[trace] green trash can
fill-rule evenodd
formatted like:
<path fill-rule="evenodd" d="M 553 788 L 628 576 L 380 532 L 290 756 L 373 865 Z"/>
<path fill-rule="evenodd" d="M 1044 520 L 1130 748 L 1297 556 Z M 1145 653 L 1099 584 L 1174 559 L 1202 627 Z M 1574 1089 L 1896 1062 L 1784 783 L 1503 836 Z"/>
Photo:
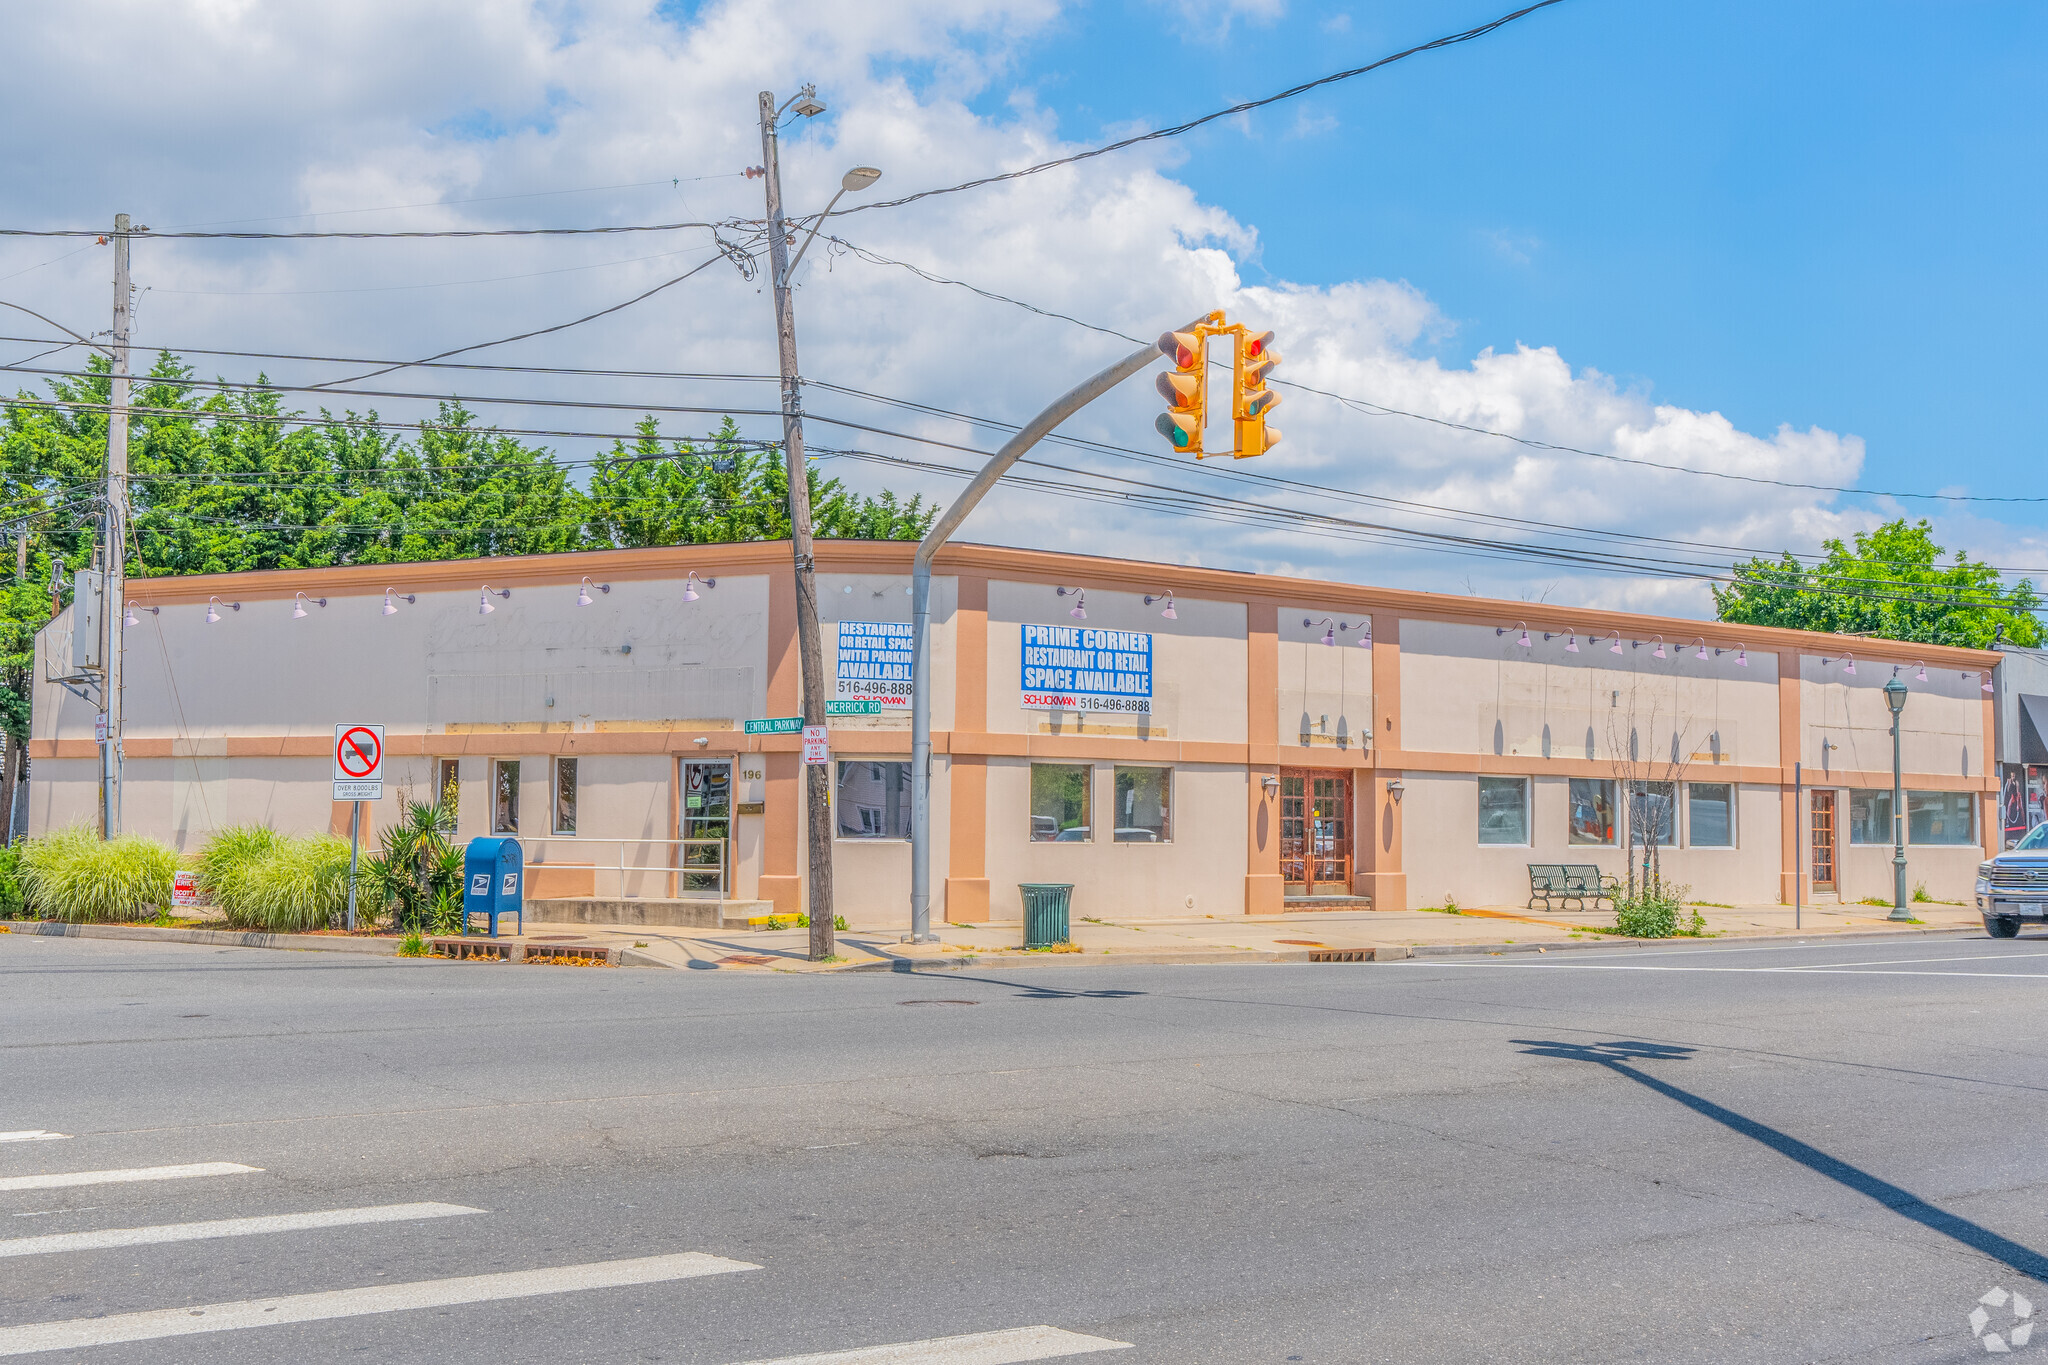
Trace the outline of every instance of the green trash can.
<path fill-rule="evenodd" d="M 1024 918 L 1024 947 L 1030 949 L 1069 942 L 1069 913 L 1072 884 L 1020 884 Z"/>

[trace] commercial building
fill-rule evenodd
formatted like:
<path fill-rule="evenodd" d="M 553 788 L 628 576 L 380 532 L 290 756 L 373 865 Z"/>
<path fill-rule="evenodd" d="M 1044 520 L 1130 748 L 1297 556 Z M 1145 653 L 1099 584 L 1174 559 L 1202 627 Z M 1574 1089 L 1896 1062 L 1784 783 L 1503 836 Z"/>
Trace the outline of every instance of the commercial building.
<path fill-rule="evenodd" d="M 1910 876 L 1940 899 L 1967 900 L 1974 863 L 2000 839 L 1991 678 L 2000 654 L 962 544 L 940 554 L 934 586 L 934 908 L 958 923 L 1017 917 L 1019 882 L 1074 882 L 1076 914 L 1127 917 L 1271 914 L 1293 905 L 1516 905 L 1528 898 L 1528 864 L 1589 863 L 1622 875 L 1628 820 L 1657 841 L 1661 873 L 1699 899 L 1732 904 L 1789 901 L 1801 876 L 1812 900 L 1890 897 L 1892 741 L 1882 685 L 1896 674 L 1910 690 L 1902 718 Z M 396 817 L 400 799 L 455 795 L 459 836 L 515 831 L 527 848 L 533 897 L 728 895 L 796 910 L 804 903 L 800 735 L 747 730 L 800 712 L 792 573 L 786 542 L 133 581 L 127 640 L 124 826 L 193 849 L 230 824 L 347 831 L 349 807 L 330 800 L 335 725 L 383 724 L 388 784 L 369 814 L 373 832 Z M 857 926 L 908 921 L 910 544 L 822 541 L 816 550 L 824 655 L 841 711 L 831 722 L 837 906 Z M 52 680 L 37 683 L 30 822 L 36 832 L 97 817 L 95 706 Z M 39 680 L 67 671 L 69 608 L 38 639 Z"/>

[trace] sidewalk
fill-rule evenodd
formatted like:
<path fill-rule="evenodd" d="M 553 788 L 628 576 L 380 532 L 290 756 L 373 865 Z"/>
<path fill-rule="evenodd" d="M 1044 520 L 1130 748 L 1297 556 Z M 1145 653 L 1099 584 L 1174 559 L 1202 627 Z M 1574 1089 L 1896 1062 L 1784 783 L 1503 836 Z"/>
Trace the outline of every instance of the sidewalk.
<path fill-rule="evenodd" d="M 1471 907 L 1452 913 L 1431 910 L 1300 912 L 1268 917 L 1210 917 L 1141 921 L 1078 919 L 1071 924 L 1071 949 L 1025 951 L 1018 922 L 937 926 L 940 944 L 915 947 L 901 943 L 902 926 L 861 926 L 835 935 L 839 962 L 808 962 L 808 930 L 739 931 L 527 922 L 510 943 L 587 944 L 619 951 L 619 965 L 691 970 L 791 971 L 894 970 L 912 965 L 934 968 L 971 965 L 1202 964 L 1315 961 L 1337 951 L 1352 961 L 1489 952 L 1539 951 L 1658 942 L 1595 932 L 1613 924 L 1612 912 L 1532 912 L 1520 907 Z M 1885 907 L 1830 904 L 1804 907 L 1797 929 L 1791 906 L 1700 907 L 1707 938 L 1738 940 L 1777 937 L 1885 937 L 1982 929 L 1975 911 L 1958 905 L 1915 905 L 1921 924 L 1891 924 Z M 132 925 L 18 925 L 9 932 L 393 955 L 397 939 L 315 935 L 270 935 Z"/>
<path fill-rule="evenodd" d="M 1197 963 L 1309 961 L 1320 950 L 1372 949 L 1379 960 L 1457 952 L 1614 945 L 1644 942 L 1591 931 L 1593 926 L 1613 926 L 1611 911 L 1542 914 L 1515 907 L 1463 909 L 1456 914 L 1425 910 L 1301 912 L 1276 916 L 1124 921 L 1080 918 L 1069 926 L 1076 952 L 1024 951 L 1019 923 L 935 926 L 942 943 L 918 949 L 901 943 L 902 927 L 856 927 L 835 935 L 840 964 L 807 962 L 808 930 L 725 932 L 697 929 L 528 924 L 528 941 L 584 940 L 627 949 L 626 963 L 687 969 L 800 970 L 888 969 L 900 961 L 929 965 L 1079 965 L 1087 963 Z M 1912 935 L 1982 928 L 1975 911 L 1954 905 L 1916 905 L 1921 925 L 1891 924 L 1884 907 L 1830 905 L 1804 908 L 1796 929 L 1792 906 L 1701 907 L 1707 937 L 1726 938 Z"/>

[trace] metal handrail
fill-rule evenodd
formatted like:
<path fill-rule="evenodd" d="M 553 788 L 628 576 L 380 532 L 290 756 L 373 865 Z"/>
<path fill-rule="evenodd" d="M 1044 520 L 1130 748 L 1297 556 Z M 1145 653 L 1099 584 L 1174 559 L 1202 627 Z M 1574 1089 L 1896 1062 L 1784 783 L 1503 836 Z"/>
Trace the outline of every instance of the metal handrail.
<path fill-rule="evenodd" d="M 659 872 L 676 878 L 716 876 L 716 898 L 722 902 L 729 898 L 730 867 L 726 855 L 729 838 L 664 839 L 651 837 L 631 838 L 573 835 L 550 835 L 521 841 L 528 849 L 551 842 L 578 844 L 612 843 L 619 845 L 619 860 L 615 868 L 607 865 L 605 870 L 615 870 L 618 876 L 618 895 L 620 899 L 636 899 L 626 892 L 626 873 L 631 872 Z M 684 861 L 659 865 L 635 865 L 625 862 L 627 845 L 656 845 L 687 850 L 693 847 L 712 847 L 718 852 L 715 861 L 691 863 L 685 851 Z M 528 856 L 532 866 L 549 866 L 544 859 Z M 595 872 L 599 865 L 593 862 L 587 865 Z M 687 889 L 679 885 L 674 889 L 681 891 Z"/>

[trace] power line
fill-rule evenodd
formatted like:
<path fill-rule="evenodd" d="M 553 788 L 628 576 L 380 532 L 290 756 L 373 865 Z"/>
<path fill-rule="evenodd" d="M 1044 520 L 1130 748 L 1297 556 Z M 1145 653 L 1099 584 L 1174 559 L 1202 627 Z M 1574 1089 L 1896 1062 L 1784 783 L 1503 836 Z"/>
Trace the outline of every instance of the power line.
<path fill-rule="evenodd" d="M 831 216 L 844 216 L 860 212 L 904 206 L 934 196 L 956 193 L 982 186 L 1009 181 L 1112 153 L 1146 142 L 1178 136 L 1215 121 L 1284 101 L 1321 87 L 1366 74 L 1413 56 L 1475 40 L 1561 0 L 1539 0 L 1527 6 L 1471 29 L 1438 38 L 1366 64 L 1306 82 L 1263 98 L 1240 103 L 1179 124 L 1130 137 L 1095 148 L 1013 171 L 972 180 L 958 185 L 919 192 L 899 199 L 875 202 L 835 211 Z"/>
<path fill-rule="evenodd" d="M 720 249 L 694 267 L 629 299 L 572 320 L 506 337 L 453 348 L 424 358 L 428 362 L 480 349 L 484 349 L 558 332 L 619 312 L 692 277 L 722 257 L 731 255 L 732 248 L 721 240 L 719 244 Z M 325 389 L 337 384 L 354 383 L 422 362 L 406 362 L 384 366 L 362 374 L 313 385 L 313 389 Z"/>
<path fill-rule="evenodd" d="M 603 235 L 678 231 L 696 228 L 740 230 L 759 227 L 757 221 L 735 218 L 716 221 L 691 221 L 637 225 L 537 228 L 458 229 L 392 231 L 314 231 L 280 232 L 155 230 L 135 229 L 135 236 L 142 239 L 173 240 L 394 240 Z M 102 238 L 109 235 L 105 229 L 46 229 L 0 228 L 0 237 L 59 238 Z"/>
<path fill-rule="evenodd" d="M 490 364 L 473 362 L 433 361 L 400 362 L 391 359 L 215 349 L 191 347 L 159 347 L 160 351 L 177 356 L 200 355 L 354 365 L 403 365 L 407 367 L 507 373 L 705 381 L 756 381 L 780 383 L 778 374 L 706 373 L 546 366 Z M 0 336 L 0 342 L 42 343 L 53 339 Z M 195 382 L 180 379 L 157 378 L 150 382 L 173 384 Z M 99 372 L 82 371 L 73 373 L 93 375 Z"/>
<path fill-rule="evenodd" d="M 1769 486 L 1861 496 L 1956 502 L 2030 504 L 2048 502 L 2048 496 L 1974 495 L 1896 491 L 1785 480 L 1666 463 L 1561 444 L 1422 414 L 1332 392 L 1297 381 L 1273 377 L 1271 385 L 1328 398 L 1356 409 L 1372 409 L 1371 415 L 1399 416 L 1472 434 L 1504 439 L 1532 448 L 1678 473 Z M 967 283 L 938 275 L 913 264 L 888 258 L 833 236 L 830 240 L 869 262 L 901 268 L 929 282 L 961 288 L 991 301 L 1010 305 L 1050 319 L 1064 321 L 1139 345 L 1147 344 L 1143 339 Z"/>
<path fill-rule="evenodd" d="M 402 205 L 336 210 L 311 211 L 306 213 L 173 225 L 173 229 L 219 227 L 261 222 L 292 221 L 300 219 L 400 211 L 420 208 L 449 207 L 472 204 L 642 188 L 743 177 L 744 171 L 687 177 L 674 177 L 653 181 L 457 199 L 447 199 Z"/>

